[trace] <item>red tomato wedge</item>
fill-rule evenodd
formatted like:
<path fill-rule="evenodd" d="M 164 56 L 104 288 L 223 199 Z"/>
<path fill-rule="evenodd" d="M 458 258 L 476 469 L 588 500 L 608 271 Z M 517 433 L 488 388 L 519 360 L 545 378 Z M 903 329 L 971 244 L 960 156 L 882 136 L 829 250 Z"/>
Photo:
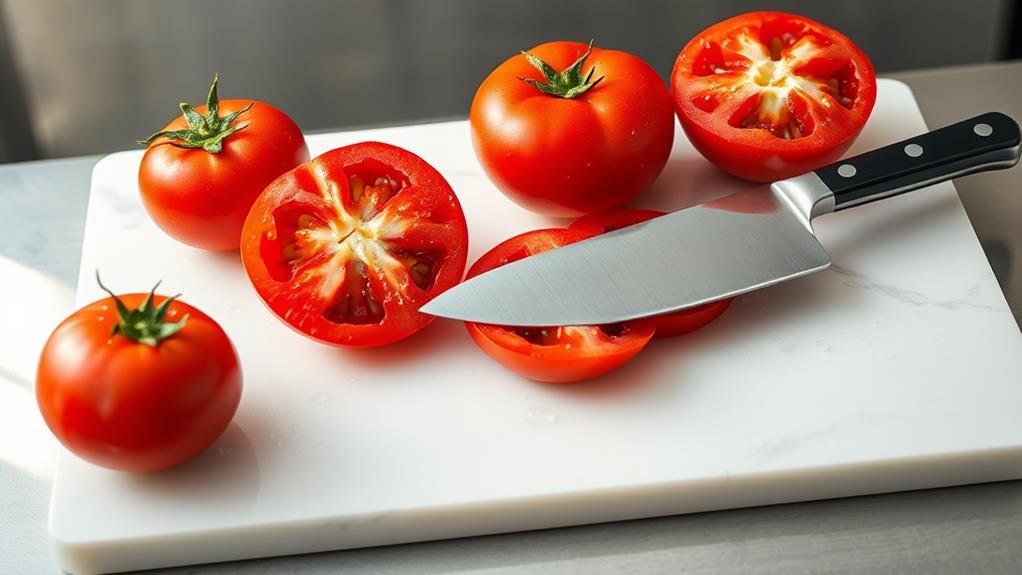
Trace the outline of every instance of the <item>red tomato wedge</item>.
<path fill-rule="evenodd" d="M 718 317 L 730 306 L 734 298 L 728 298 L 703 305 L 651 318 L 655 325 L 655 338 L 673 337 L 694 331 L 706 325 Z M 609 210 L 588 215 L 575 220 L 568 229 L 579 230 L 594 235 L 606 233 L 636 224 L 666 214 L 657 210 L 633 208 L 622 208 Z"/>
<path fill-rule="evenodd" d="M 528 378 L 546 382 L 574 382 L 596 377 L 619 367 L 635 356 L 653 336 L 654 324 L 648 319 L 605 326 L 560 326 L 536 328 L 509 327 L 471 323 L 466 323 L 469 334 L 478 346 L 493 359 L 511 371 Z M 524 233 L 502 242 L 481 257 L 469 270 L 469 278 L 522 258 L 592 237 L 592 233 L 568 229 L 543 229 Z"/>
<path fill-rule="evenodd" d="M 460 281 L 465 269 L 468 237 L 461 205 L 448 183 L 431 165 L 409 151 L 387 144 L 371 142 L 355 144 L 330 151 L 274 180 L 256 201 L 242 231 L 242 256 L 245 269 L 258 294 L 279 318 L 301 333 L 326 344 L 357 347 L 378 346 L 404 339 L 428 325 L 434 317 L 418 312 L 419 307 Z"/>
<path fill-rule="evenodd" d="M 742 178 L 757 181 L 772 181 L 804 173 L 837 160 L 863 129 L 876 100 L 876 75 L 868 58 L 846 35 L 805 17 L 778 12 L 754 12 L 727 19 L 708 28 L 691 40 L 677 56 L 671 80 L 677 115 L 690 141 L 706 158 L 724 170 Z"/>

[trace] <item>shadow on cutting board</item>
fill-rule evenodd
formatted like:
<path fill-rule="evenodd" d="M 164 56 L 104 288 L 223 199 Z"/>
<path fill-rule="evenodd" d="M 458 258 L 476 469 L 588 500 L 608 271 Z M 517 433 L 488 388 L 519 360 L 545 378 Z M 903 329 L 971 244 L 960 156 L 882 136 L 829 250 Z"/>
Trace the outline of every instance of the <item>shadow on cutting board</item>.
<path fill-rule="evenodd" d="M 238 423 L 232 422 L 216 442 L 196 457 L 177 466 L 158 472 L 143 474 L 122 474 L 122 479 L 139 497 L 148 501 L 163 501 L 168 508 L 185 513 L 193 512 L 202 513 L 214 508 L 223 511 L 245 511 L 251 506 L 260 490 L 260 470 L 256 453 L 249 436 Z"/>

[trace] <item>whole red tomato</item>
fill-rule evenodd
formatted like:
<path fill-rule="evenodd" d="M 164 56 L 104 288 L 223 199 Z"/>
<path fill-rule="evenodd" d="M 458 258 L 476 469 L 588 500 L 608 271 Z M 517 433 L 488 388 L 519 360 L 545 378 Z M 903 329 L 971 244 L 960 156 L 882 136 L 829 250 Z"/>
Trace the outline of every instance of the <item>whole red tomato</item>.
<path fill-rule="evenodd" d="M 162 131 L 139 143 L 148 145 L 139 170 L 138 183 L 143 204 L 155 223 L 169 235 L 181 242 L 207 250 L 233 250 L 239 247 L 242 224 L 255 198 L 276 177 L 310 159 L 303 135 L 297 125 L 281 111 L 265 103 L 247 100 L 218 100 L 215 77 L 206 104 L 193 109 L 189 104 L 180 104 L 184 115 L 169 123 Z"/>
<path fill-rule="evenodd" d="M 730 306 L 734 298 L 727 298 L 706 304 L 649 318 L 655 323 L 655 338 L 674 337 L 700 329 L 718 317 Z M 628 208 L 620 208 L 583 216 L 569 225 L 569 229 L 578 230 L 594 235 L 610 232 L 664 215 L 661 211 L 648 209 Z"/>
<path fill-rule="evenodd" d="M 678 117 L 690 141 L 706 158 L 725 171 L 745 179 L 766 182 L 799 175 L 837 160 L 863 129 L 876 100 L 876 77 L 869 59 L 850 39 L 837 31 L 805 17 L 778 12 L 755 12 L 737 16 L 713 25 L 692 39 L 678 55 L 672 74 L 672 90 Z"/>
<path fill-rule="evenodd" d="M 231 420 L 241 399 L 242 377 L 237 354 L 225 332 L 212 318 L 186 303 L 149 292 L 103 298 L 74 312 L 54 330 L 41 352 L 36 379 L 37 402 L 48 427 L 71 452 L 95 464 L 124 471 L 146 472 L 173 466 L 201 452 L 220 436 Z"/>
<path fill-rule="evenodd" d="M 599 49 L 575 42 L 550 42 L 506 60 L 480 84 L 471 106 L 470 121 L 473 145 L 481 165 L 496 187 L 518 204 L 530 210 L 555 217 L 573 217 L 618 206 L 636 197 L 654 181 L 665 165 L 673 144 L 674 122 L 671 98 L 658 74 L 641 59 L 625 52 Z"/>
<path fill-rule="evenodd" d="M 468 232 L 460 203 L 446 180 L 424 160 L 409 151 L 389 144 L 366 142 L 331 150 L 277 179 L 257 199 L 243 228 L 242 261 L 254 288 L 275 315 L 295 330 L 324 344 L 358 347 L 378 346 L 403 339 L 427 326 L 435 317 L 417 311 L 421 306 L 462 279 L 467 256 Z"/>
<path fill-rule="evenodd" d="M 622 366 L 642 350 L 654 334 L 654 322 L 647 320 L 638 320 L 612 325 L 590 326 L 510 327 L 466 322 L 467 329 L 474 342 L 488 355 L 506 368 L 524 377 L 540 381 L 565 383 L 589 379 L 603 374 Z M 481 257 L 470 269 L 467 277 L 471 278 L 495 268 L 523 258 L 589 238 L 596 234 L 572 229 L 544 229 L 526 232 L 500 243 Z"/>

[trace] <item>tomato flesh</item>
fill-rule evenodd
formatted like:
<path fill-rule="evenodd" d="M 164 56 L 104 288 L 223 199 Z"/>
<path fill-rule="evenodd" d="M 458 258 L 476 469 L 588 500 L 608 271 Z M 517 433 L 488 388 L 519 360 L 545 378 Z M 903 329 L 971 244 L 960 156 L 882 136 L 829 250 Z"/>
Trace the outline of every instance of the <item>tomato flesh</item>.
<path fill-rule="evenodd" d="M 459 281 L 464 270 L 467 248 L 467 230 L 460 204 L 447 182 L 422 159 L 407 151 L 387 144 L 365 143 L 332 150 L 276 180 L 257 200 L 243 230 L 242 252 L 244 265 L 255 288 L 274 313 L 294 329 L 323 343 L 356 347 L 384 345 L 404 338 L 428 325 L 433 317 L 417 312 L 420 306 Z"/>
<path fill-rule="evenodd" d="M 677 58 L 672 75 L 672 89 L 679 119 L 693 145 L 717 166 L 740 177 L 758 181 L 770 181 L 804 173 L 837 159 L 852 143 L 868 119 L 876 98 L 875 74 L 869 60 L 847 37 L 832 29 L 804 17 L 776 12 L 757 12 L 734 17 L 710 27 L 687 44 Z"/>
<path fill-rule="evenodd" d="M 673 337 L 700 329 L 718 317 L 730 306 L 734 298 L 728 298 L 651 318 L 655 325 L 655 338 Z M 570 224 L 569 229 L 579 230 L 595 235 L 614 231 L 666 214 L 657 210 L 633 208 L 619 208 L 596 213 L 581 217 Z"/>
<path fill-rule="evenodd" d="M 493 359 L 509 370 L 531 379 L 547 382 L 574 382 L 596 377 L 619 367 L 634 357 L 654 335 L 654 324 L 646 319 L 616 324 L 594 326 L 509 327 L 467 322 L 466 326 L 474 342 Z M 469 278 L 514 261 L 594 236 L 586 231 L 567 229 L 547 229 L 527 232 L 504 241 L 482 256 L 469 270 Z"/>

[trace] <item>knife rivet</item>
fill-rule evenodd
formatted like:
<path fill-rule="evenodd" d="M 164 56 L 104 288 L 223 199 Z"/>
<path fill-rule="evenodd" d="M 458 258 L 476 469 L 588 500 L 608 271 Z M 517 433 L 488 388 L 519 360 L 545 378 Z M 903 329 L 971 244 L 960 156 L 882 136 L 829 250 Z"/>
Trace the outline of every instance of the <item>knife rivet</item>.
<path fill-rule="evenodd" d="M 985 123 L 980 123 L 975 125 L 973 129 L 974 133 L 982 137 L 987 137 L 993 133 L 993 128 L 989 125 Z"/>
<path fill-rule="evenodd" d="M 841 176 L 846 178 L 850 178 L 856 175 L 857 169 L 853 165 L 849 164 L 843 164 L 837 168 L 837 173 Z"/>
<path fill-rule="evenodd" d="M 913 158 L 918 157 L 922 155 L 924 150 L 920 145 L 914 143 L 910 143 L 904 147 L 905 154 Z"/>

